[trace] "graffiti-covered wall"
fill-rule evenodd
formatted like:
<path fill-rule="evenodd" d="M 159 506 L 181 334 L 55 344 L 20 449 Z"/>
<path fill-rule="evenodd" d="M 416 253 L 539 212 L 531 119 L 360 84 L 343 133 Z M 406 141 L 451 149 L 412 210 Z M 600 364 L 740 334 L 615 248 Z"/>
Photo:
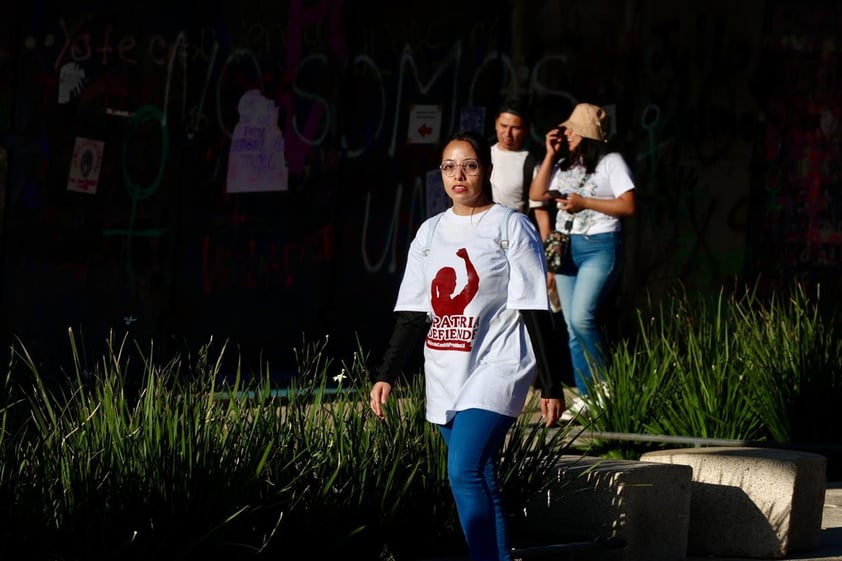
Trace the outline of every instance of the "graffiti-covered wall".
<path fill-rule="evenodd" d="M 764 30 L 763 57 L 756 92 L 764 107 L 763 137 L 758 140 L 757 158 L 753 179 L 754 198 L 757 202 L 754 208 L 748 272 L 764 276 L 771 288 L 781 288 L 794 281 L 821 292 L 821 301 L 830 306 L 839 302 L 842 280 L 842 129 L 842 51 L 839 38 L 842 33 L 842 5 L 834 2 L 823 2 L 804 5 L 792 2 L 779 2 L 770 8 Z"/>
<path fill-rule="evenodd" d="M 109 330 L 155 340 L 166 352 L 229 339 L 254 366 L 262 359 L 281 371 L 294 369 L 293 347 L 325 335 L 340 355 L 351 352 L 357 341 L 377 354 L 386 342 L 406 248 L 420 222 L 443 202 L 434 180 L 441 139 L 458 127 L 474 127 L 492 134 L 491 115 L 503 97 L 516 93 L 531 101 L 533 146 L 581 100 L 609 107 L 612 126 L 637 179 L 640 214 L 625 223 L 627 254 L 623 281 L 613 301 L 617 322 L 648 295 L 661 296 L 679 283 L 694 290 L 715 291 L 724 284 L 768 275 L 770 286 L 784 287 L 795 278 L 839 283 L 838 106 L 838 45 L 815 37 L 838 37 L 839 10 L 830 4 L 806 7 L 793 18 L 796 4 L 781 1 L 713 2 L 700 7 L 667 1 L 361 2 L 346 0 L 247 2 L 148 2 L 129 11 L 100 2 L 37 2 L 14 7 L 0 57 L 0 130 L 3 338 L 19 335 L 42 357 L 61 352 L 68 328 L 84 331 L 89 342 L 101 341 Z"/>

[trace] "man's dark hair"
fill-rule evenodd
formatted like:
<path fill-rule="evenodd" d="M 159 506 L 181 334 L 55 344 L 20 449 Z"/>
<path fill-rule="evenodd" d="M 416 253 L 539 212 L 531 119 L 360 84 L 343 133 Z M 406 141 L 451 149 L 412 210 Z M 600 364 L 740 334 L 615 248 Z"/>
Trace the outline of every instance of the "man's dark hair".
<path fill-rule="evenodd" d="M 519 116 L 525 123 L 529 122 L 528 110 L 526 104 L 519 98 L 507 98 L 501 104 L 496 114 L 495 118 L 504 113 L 510 113 Z"/>

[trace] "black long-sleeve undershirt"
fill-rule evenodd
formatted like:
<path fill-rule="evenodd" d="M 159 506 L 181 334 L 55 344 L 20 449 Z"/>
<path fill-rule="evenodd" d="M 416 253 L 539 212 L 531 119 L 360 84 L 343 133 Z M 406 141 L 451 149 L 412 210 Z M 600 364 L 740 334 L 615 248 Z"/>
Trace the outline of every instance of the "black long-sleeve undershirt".
<path fill-rule="evenodd" d="M 541 391 L 542 397 L 563 399 L 563 385 L 561 379 L 561 374 L 563 370 L 563 355 L 560 348 L 555 342 L 552 316 L 548 310 L 520 310 L 530 337 L 537 362 L 537 381 L 536 385 Z"/>
<path fill-rule="evenodd" d="M 392 334 L 387 348 L 384 354 L 376 376 L 376 381 L 384 381 L 394 385 L 396 378 L 402 371 L 406 363 L 407 358 L 422 344 L 429 327 L 429 323 L 425 312 L 418 312 L 400 311 L 395 313 L 395 322 Z"/>

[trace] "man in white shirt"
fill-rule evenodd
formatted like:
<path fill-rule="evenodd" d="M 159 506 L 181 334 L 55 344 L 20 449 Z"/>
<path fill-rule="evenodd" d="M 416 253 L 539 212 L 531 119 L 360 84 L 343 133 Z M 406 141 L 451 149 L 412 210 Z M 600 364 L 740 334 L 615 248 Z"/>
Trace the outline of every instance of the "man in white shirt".
<path fill-rule="evenodd" d="M 491 176 L 492 190 L 494 201 L 528 215 L 532 223 L 537 227 L 542 241 L 548 237 L 551 231 L 552 218 L 546 202 L 530 200 L 528 196 L 531 181 L 540 165 L 540 160 L 525 147 L 529 132 L 529 127 L 526 109 L 518 99 L 507 99 L 501 106 L 495 118 L 496 143 L 491 146 L 493 168 Z M 560 312 L 560 304 L 554 289 L 548 291 L 551 303 L 551 308 L 554 313 Z"/>
<path fill-rule="evenodd" d="M 491 175 L 492 193 L 494 201 L 528 215 L 531 221 L 537 228 L 542 241 L 548 237 L 552 228 L 552 217 L 546 202 L 530 200 L 528 196 L 532 179 L 540 166 L 541 159 L 527 149 L 525 145 L 529 135 L 529 124 L 526 108 L 518 99 L 509 98 L 502 103 L 495 117 L 495 128 L 496 142 L 491 147 L 491 155 L 493 167 Z M 562 310 L 554 285 L 548 285 L 547 292 L 552 313 L 557 314 Z M 550 276 L 548 283 L 554 282 Z"/>
<path fill-rule="evenodd" d="M 495 118 L 495 127 L 496 141 L 491 148 L 493 167 L 491 178 L 494 201 L 528 215 L 539 231 L 542 240 L 546 239 L 551 229 L 551 218 L 547 205 L 542 201 L 531 201 L 528 197 L 530 184 L 540 162 L 525 146 L 529 133 L 529 128 L 526 111 L 522 104 L 517 100 L 511 99 L 503 103 Z"/>

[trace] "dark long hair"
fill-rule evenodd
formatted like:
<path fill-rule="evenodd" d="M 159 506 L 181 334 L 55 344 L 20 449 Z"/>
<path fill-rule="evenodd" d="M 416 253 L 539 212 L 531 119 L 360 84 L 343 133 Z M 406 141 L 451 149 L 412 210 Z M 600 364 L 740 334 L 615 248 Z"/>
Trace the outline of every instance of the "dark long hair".
<path fill-rule="evenodd" d="M 569 154 L 569 157 L 560 162 L 560 169 L 566 170 L 575 165 L 581 164 L 585 166 L 587 173 L 594 173 L 597 164 L 605 155 L 612 151 L 608 143 L 599 141 L 592 139 L 583 137 L 581 141 L 575 150 Z"/>
<path fill-rule="evenodd" d="M 469 130 L 465 130 L 452 133 L 445 143 L 441 153 L 449 143 L 455 141 L 463 141 L 469 143 L 477 154 L 477 159 L 482 166 L 484 175 L 483 184 L 483 194 L 487 197 L 489 201 L 493 201 L 492 187 L 490 178 L 492 165 L 491 154 L 491 149 L 488 140 L 477 133 Z"/>

